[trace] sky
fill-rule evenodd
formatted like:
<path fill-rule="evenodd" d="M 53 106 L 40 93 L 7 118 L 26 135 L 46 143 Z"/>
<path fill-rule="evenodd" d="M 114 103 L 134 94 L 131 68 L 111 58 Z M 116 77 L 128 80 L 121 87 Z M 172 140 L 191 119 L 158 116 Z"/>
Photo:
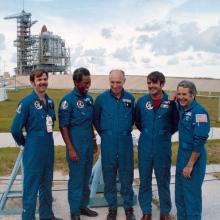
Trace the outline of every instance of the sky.
<path fill-rule="evenodd" d="M 72 71 L 76 68 L 81 66 L 89 68 L 92 74 L 108 74 L 111 69 L 119 68 L 124 70 L 126 74 L 133 75 L 145 75 L 153 71 L 162 71 L 166 76 L 195 77 L 220 78 L 220 0 L 24 0 L 24 11 L 32 13 L 32 20 L 39 21 L 30 29 L 33 35 L 39 34 L 43 25 L 46 25 L 48 30 L 62 37 L 65 41 L 71 52 L 71 67 Z M 4 17 L 11 15 L 20 13 L 23 8 L 23 0 L 0 0 L 0 75 L 5 71 L 9 71 L 12 75 L 16 66 L 16 49 L 13 45 L 13 42 L 16 38 L 16 19 L 4 20 Z"/>

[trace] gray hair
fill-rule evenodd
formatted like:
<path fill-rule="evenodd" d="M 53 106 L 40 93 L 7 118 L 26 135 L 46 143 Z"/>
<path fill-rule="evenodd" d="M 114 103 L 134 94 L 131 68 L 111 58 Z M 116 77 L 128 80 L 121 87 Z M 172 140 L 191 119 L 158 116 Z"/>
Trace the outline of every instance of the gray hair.
<path fill-rule="evenodd" d="M 197 92 L 197 90 L 195 84 L 191 81 L 185 80 L 181 81 L 177 86 L 177 90 L 179 87 L 188 88 L 190 93 L 191 94 L 195 96 L 196 96 Z"/>
<path fill-rule="evenodd" d="M 110 76 L 112 72 L 116 71 L 121 72 L 122 75 L 125 76 L 125 72 L 123 70 L 119 69 L 113 69 L 109 72 L 109 76 Z"/>

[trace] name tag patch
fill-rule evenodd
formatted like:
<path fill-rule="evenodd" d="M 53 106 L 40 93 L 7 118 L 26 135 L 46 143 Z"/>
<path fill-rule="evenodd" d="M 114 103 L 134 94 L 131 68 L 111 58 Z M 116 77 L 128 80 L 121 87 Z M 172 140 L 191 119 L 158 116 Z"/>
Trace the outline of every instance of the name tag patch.
<path fill-rule="evenodd" d="M 123 102 L 125 107 L 131 107 L 131 100 L 129 99 L 122 99 L 122 103 Z"/>
<path fill-rule="evenodd" d="M 164 103 L 163 103 L 159 106 L 162 108 L 169 108 L 169 105 Z"/>

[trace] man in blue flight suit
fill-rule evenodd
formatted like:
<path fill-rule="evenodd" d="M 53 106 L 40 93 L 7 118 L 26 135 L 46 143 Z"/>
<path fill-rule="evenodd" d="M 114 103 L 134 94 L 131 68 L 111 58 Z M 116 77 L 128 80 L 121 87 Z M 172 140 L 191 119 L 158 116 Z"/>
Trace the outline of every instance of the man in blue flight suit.
<path fill-rule="evenodd" d="M 55 117 L 54 104 L 52 100 L 47 96 L 46 91 L 48 84 L 48 74 L 46 71 L 39 69 L 34 69 L 30 75 L 30 81 L 34 91 L 29 95 L 23 98 L 18 106 L 16 115 L 11 128 L 11 132 L 18 145 L 24 145 L 23 160 L 24 173 L 23 192 L 23 205 L 22 220 L 35 220 L 35 214 L 37 195 L 39 190 L 39 215 L 41 220 L 62 220 L 53 216 L 55 215 L 52 210 L 52 190 L 51 192 L 53 176 L 54 154 L 54 145 L 52 129 L 53 129 Z M 22 129 L 25 128 L 27 134 L 25 138 L 23 134 Z"/>
<path fill-rule="evenodd" d="M 104 190 L 104 194 L 109 206 L 109 212 L 107 216 L 107 220 L 115 220 L 117 215 L 117 194 L 116 181 L 117 171 L 119 174 L 119 180 L 121 185 L 121 189 L 120 191 L 124 201 L 124 207 L 126 216 L 126 220 L 135 220 L 135 217 L 133 213 L 133 191 L 132 187 L 133 179 L 133 146 L 131 133 L 134 120 L 134 111 L 135 101 L 133 96 L 122 88 L 125 82 L 125 75 L 123 71 L 115 69 L 110 72 L 109 77 L 110 85 L 111 89 L 106 91 L 97 97 L 94 107 L 94 124 L 97 131 L 101 137 L 101 153 L 103 177 L 105 186 Z"/>
<path fill-rule="evenodd" d="M 152 186 L 152 171 L 154 170 L 157 182 L 160 202 L 160 220 L 169 220 L 169 213 L 171 209 L 170 186 L 171 151 L 171 135 L 177 130 L 178 114 L 175 102 L 168 101 L 168 95 L 162 90 L 165 83 L 165 78 L 163 74 L 157 71 L 150 73 L 147 77 L 147 82 L 149 93 L 140 98 L 137 103 L 136 110 L 136 127 L 141 131 L 138 146 L 138 157 L 140 180 L 139 201 L 143 214 L 142 220 L 151 220 Z"/>
<path fill-rule="evenodd" d="M 86 68 L 77 68 L 73 74 L 73 79 L 75 88 L 62 99 L 59 106 L 59 125 L 61 133 L 67 148 L 66 152 L 66 156 L 69 168 L 68 197 L 71 215 L 71 220 L 80 220 L 80 215 L 85 215 L 90 217 L 94 217 L 98 215 L 97 212 L 90 210 L 87 206 L 89 202 L 90 189 L 89 188 L 89 181 L 91 174 L 93 162 L 93 154 L 94 150 L 97 151 L 97 146 L 93 130 L 92 122 L 93 110 L 93 98 L 87 94 L 91 84 L 90 73 Z"/>
<path fill-rule="evenodd" d="M 177 220 L 201 220 L 202 204 L 202 184 L 204 179 L 206 166 L 206 153 L 205 144 L 209 134 L 210 126 L 209 114 L 195 99 L 197 91 L 195 86 L 193 82 L 189 81 L 183 81 L 178 84 L 177 89 L 177 100 L 180 105 L 179 114 L 179 118 L 180 118 L 178 127 L 179 131 L 179 146 L 176 167 L 175 199 L 177 210 Z"/>

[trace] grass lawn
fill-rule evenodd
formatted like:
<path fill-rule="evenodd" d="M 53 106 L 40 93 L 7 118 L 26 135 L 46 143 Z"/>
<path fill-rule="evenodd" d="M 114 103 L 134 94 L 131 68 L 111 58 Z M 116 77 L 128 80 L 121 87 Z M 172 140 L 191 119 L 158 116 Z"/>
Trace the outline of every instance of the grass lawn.
<path fill-rule="evenodd" d="M 220 173 L 218 172 L 214 173 L 213 172 L 213 176 L 220 180 Z"/>
<path fill-rule="evenodd" d="M 7 132 L 10 130 L 10 126 L 16 110 L 18 103 L 21 99 L 32 91 L 31 87 L 26 89 L 24 89 L 17 91 L 9 91 L 9 97 L 8 101 L 0 102 L 0 132 Z M 220 127 L 220 122 L 217 122 L 218 98 L 198 97 L 198 101 L 200 102 L 206 107 L 210 114 L 211 118 L 211 126 L 214 127 Z M 56 111 L 57 113 L 58 104 L 60 100 L 63 96 L 69 92 L 69 90 L 65 89 L 48 89 L 48 95 L 54 100 L 55 104 Z M 144 94 L 134 93 L 135 98 L 137 99 Z M 58 130 L 58 120 L 55 124 L 55 130 Z M 94 100 L 98 94 L 91 94 L 93 96 Z"/>
<path fill-rule="evenodd" d="M 13 167 L 19 151 L 19 148 L 0 148 L 0 162 L 1 160 L 0 167 L 0 176 L 6 175 L 10 174 Z M 207 164 L 220 164 L 220 140 L 211 140 L 207 142 L 207 149 L 208 155 Z M 67 165 L 65 157 L 66 157 L 66 151 L 64 146 L 60 146 L 55 148 L 55 170 L 59 170 L 63 172 L 63 173 L 67 173 L 68 171 Z M 176 141 L 173 146 L 173 151 L 172 164 L 175 165 L 176 161 L 176 157 L 178 148 L 178 144 Z M 135 146 L 134 151 L 134 158 L 135 168 L 139 167 L 138 166 L 137 155 L 137 149 Z M 95 161 L 98 157 L 98 154 L 95 154 Z"/>

